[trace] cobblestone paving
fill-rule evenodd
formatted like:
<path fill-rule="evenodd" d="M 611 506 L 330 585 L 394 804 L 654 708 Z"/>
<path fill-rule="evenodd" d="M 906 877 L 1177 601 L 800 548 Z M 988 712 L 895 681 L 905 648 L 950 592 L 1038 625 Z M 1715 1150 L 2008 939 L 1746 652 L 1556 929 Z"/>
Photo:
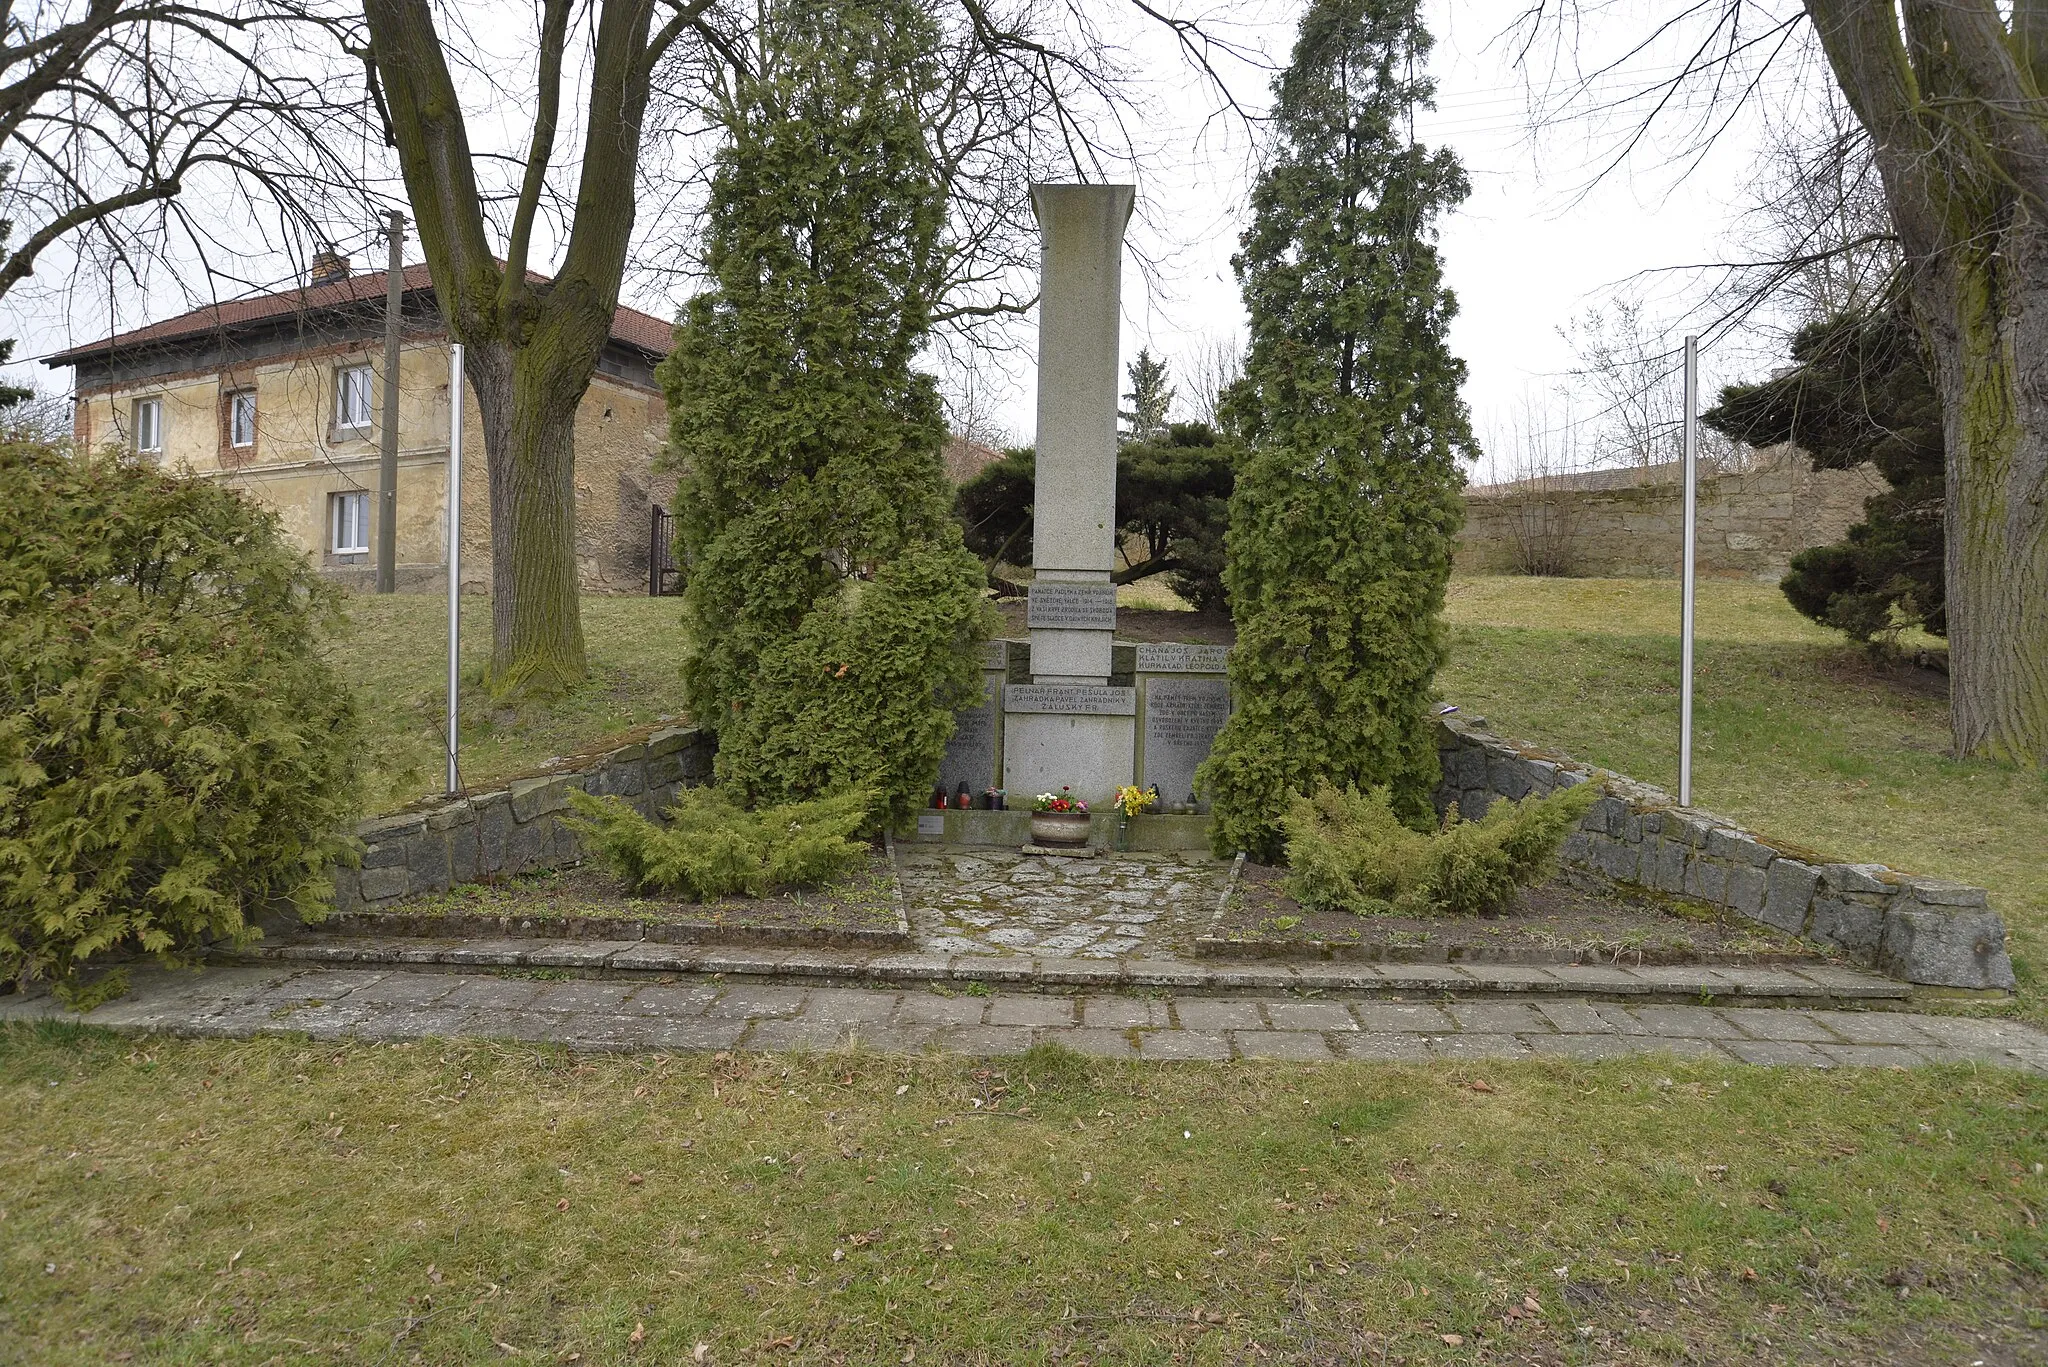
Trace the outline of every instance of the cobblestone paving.
<path fill-rule="evenodd" d="M 922 952 L 953 955 L 1038 955 L 1074 958 L 1161 957 L 1187 952 L 1193 940 L 1210 926 L 1220 894 L 1223 865 L 1194 853 L 1130 853 L 1081 858 L 1024 855 L 1010 850 L 905 850 L 901 853 L 904 890 L 912 928 Z"/>
<path fill-rule="evenodd" d="M 185 1035 L 238 1037 L 300 1031 L 317 1038 L 491 1037 L 554 1042 L 585 1050 L 831 1049 L 853 1045 L 900 1053 L 932 1049 L 979 1056 L 1009 1054 L 1048 1039 L 1094 1055 L 1156 1060 L 1288 1059 L 1401 1061 L 1556 1056 L 1591 1060 L 1656 1052 L 1753 1064 L 1819 1067 L 1974 1062 L 2048 1073 L 2048 1033 L 2013 1022 L 1888 1012 L 1608 1004 L 1568 998 L 1410 1001 L 1279 996 L 1193 996 L 937 991 L 737 982 L 702 976 L 543 979 L 448 972 L 274 966 L 213 968 L 202 972 L 136 971 L 132 993 L 83 1017 L 88 1023 Z M 0 997 L 0 1020 L 69 1015 L 47 997 Z"/>

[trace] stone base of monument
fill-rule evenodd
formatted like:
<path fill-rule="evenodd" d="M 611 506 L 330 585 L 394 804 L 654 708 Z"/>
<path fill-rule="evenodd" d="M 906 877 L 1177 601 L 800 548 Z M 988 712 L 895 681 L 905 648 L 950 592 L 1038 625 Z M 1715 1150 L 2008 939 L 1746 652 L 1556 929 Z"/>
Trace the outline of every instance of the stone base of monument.
<path fill-rule="evenodd" d="M 1074 845 L 1041 845 L 1028 843 L 1019 847 L 1019 853 L 1030 856 L 1049 856 L 1075 858 L 1093 858 L 1108 852 L 1104 847 L 1092 844 Z"/>
<path fill-rule="evenodd" d="M 1030 842 L 1029 811 L 945 810 L 930 809 L 921 812 L 896 836 L 902 845 L 1005 846 L 1014 851 Z M 1129 848 L 1135 852 L 1203 852 L 1209 850 L 1209 817 L 1196 815 L 1144 815 L 1132 819 L 1127 833 Z M 1115 838 L 1115 811 L 1092 812 L 1089 846 L 1102 849 L 1112 848 Z"/>
<path fill-rule="evenodd" d="M 1004 720 L 1003 784 L 1012 802 L 1025 803 L 1039 793 L 1059 793 L 1064 788 L 1092 805 L 1105 805 L 1118 787 L 1135 782 L 1135 689 L 1081 686 L 1012 686 L 1007 691 L 1008 710 Z M 1124 715 L 1026 711 L 1021 706 L 1118 706 Z"/>

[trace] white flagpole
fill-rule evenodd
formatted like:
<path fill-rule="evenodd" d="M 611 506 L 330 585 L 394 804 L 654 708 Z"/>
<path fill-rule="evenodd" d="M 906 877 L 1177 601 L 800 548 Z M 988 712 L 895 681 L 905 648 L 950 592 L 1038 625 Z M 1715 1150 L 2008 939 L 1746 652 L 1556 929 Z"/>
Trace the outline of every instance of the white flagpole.
<path fill-rule="evenodd" d="M 447 566 L 448 580 L 447 701 L 446 736 L 447 741 L 446 792 L 452 796 L 459 791 L 458 762 L 458 734 L 460 590 L 461 469 L 465 394 L 463 345 L 457 343 L 451 346 L 450 415 L 450 438 L 448 464 L 448 485 Z"/>
<path fill-rule="evenodd" d="M 1697 491 L 1697 337 L 1687 336 L 1684 340 L 1683 517 L 1681 655 L 1681 724 L 1678 797 L 1680 806 L 1691 806 L 1693 708 L 1694 696 L 1694 647 Z"/>

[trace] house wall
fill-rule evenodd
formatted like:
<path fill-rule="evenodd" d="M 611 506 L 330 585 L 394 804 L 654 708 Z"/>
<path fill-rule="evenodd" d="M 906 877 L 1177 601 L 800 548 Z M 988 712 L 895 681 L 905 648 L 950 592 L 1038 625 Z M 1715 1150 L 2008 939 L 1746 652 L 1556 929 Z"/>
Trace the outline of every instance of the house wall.
<path fill-rule="evenodd" d="M 164 375 L 79 395 L 73 429 L 81 445 L 131 444 L 134 401 L 154 397 L 163 400 L 163 466 L 229 483 L 277 512 L 286 532 L 330 578 L 367 590 L 374 583 L 374 555 L 336 556 L 331 552 L 328 497 L 346 491 L 370 491 L 371 545 L 375 545 L 383 345 L 341 344 L 239 369 Z M 675 483 L 652 468 L 666 441 L 666 405 L 657 391 L 599 372 L 579 406 L 575 426 L 578 561 L 583 585 L 589 591 L 645 592 L 650 502 L 668 503 Z M 401 349 L 400 382 L 397 560 L 400 590 L 437 591 L 445 586 L 449 347 L 444 337 L 411 337 Z M 465 392 L 462 579 L 465 590 L 487 591 L 491 574 L 488 469 L 474 389 Z M 340 368 L 368 363 L 378 375 L 371 426 L 356 432 L 335 424 L 336 374 Z M 252 386 L 257 394 L 257 435 L 253 449 L 229 446 L 225 405 L 229 391 Z"/>

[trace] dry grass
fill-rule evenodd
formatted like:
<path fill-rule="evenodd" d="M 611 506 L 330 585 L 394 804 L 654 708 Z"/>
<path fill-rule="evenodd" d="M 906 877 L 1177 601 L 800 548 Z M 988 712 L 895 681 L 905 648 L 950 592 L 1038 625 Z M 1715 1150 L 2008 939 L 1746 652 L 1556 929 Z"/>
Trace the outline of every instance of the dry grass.
<path fill-rule="evenodd" d="M 1788 1072 L 1649 1059 L 1599 1065 L 1115 1065 L 1050 1050 L 995 1065 L 866 1055 L 578 1058 L 516 1046 L 143 1041 L 49 1025 L 0 1031 L 0 1336 L 8 1362 L 730 1363 L 1299 1362 L 2021 1362 L 2048 1350 L 2042 1303 L 2046 1082 L 1995 1070 Z"/>

